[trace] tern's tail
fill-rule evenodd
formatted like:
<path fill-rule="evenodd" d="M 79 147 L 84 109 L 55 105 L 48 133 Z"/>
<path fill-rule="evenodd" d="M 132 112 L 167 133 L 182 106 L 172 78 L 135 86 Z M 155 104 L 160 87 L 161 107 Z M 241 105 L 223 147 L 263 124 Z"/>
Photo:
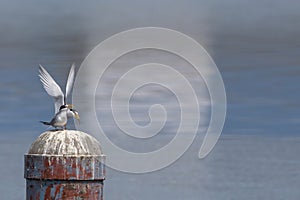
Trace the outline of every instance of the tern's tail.
<path fill-rule="evenodd" d="M 40 121 L 40 123 L 43 123 L 45 125 L 52 125 L 48 122 Z"/>

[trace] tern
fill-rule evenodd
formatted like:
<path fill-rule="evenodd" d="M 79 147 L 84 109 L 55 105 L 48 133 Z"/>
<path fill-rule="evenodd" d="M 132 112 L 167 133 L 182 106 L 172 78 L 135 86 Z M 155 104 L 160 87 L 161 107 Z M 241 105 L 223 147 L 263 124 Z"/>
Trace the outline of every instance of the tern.
<path fill-rule="evenodd" d="M 67 105 L 63 105 L 59 108 L 61 109 L 55 115 L 50 122 L 40 121 L 42 123 L 46 125 L 48 125 L 52 126 L 56 128 L 61 127 L 64 129 L 66 129 L 66 126 L 68 118 L 74 117 L 75 118 L 79 121 L 79 116 L 78 112 L 74 109 L 70 108 L 73 106 Z"/>
<path fill-rule="evenodd" d="M 67 80 L 66 87 L 65 96 L 60 87 L 51 76 L 44 68 L 41 64 L 39 67 L 39 73 L 40 81 L 41 81 L 44 88 L 49 95 L 53 97 L 54 101 L 55 112 L 55 116 L 53 118 L 50 122 L 47 122 L 41 121 L 41 123 L 55 127 L 55 128 L 60 127 L 64 129 L 66 128 L 66 126 L 68 118 L 74 117 L 75 118 L 79 121 L 79 116 L 78 112 L 74 109 L 73 109 L 71 104 L 67 104 L 66 99 L 67 101 L 67 97 L 70 93 L 71 92 L 74 81 L 75 75 L 75 65 L 73 64 L 70 69 L 69 75 Z"/>

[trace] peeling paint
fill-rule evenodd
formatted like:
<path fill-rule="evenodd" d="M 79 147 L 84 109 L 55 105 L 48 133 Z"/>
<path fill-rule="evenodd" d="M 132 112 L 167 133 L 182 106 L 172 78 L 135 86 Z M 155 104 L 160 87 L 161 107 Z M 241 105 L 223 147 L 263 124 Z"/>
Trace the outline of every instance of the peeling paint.
<path fill-rule="evenodd" d="M 69 199 L 74 199 L 95 200 L 99 200 L 97 199 L 103 200 L 103 182 L 92 182 L 88 181 L 72 182 L 66 181 L 46 180 L 27 180 L 27 184 L 26 197 L 27 200 L 33 199 L 34 200 L 49 200 L 56 199 L 54 200 Z"/>
<path fill-rule="evenodd" d="M 67 156 L 68 157 L 60 156 L 51 156 L 25 155 L 25 165 L 24 176 L 25 178 L 54 179 L 62 179 L 66 180 L 70 179 L 83 180 L 100 180 L 104 179 L 105 174 L 104 173 L 104 166 L 105 156 L 101 155 L 102 156 L 86 156 L 82 157 L 78 156 L 77 157 Z"/>

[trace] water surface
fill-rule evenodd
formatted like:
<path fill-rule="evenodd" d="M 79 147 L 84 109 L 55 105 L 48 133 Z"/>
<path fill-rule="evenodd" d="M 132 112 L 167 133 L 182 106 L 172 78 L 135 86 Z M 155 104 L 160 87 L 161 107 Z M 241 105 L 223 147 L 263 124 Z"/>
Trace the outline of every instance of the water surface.
<path fill-rule="evenodd" d="M 197 155 L 202 139 L 200 133 L 189 150 L 180 159 L 170 166 L 159 171 L 140 175 L 128 174 L 108 169 L 104 190 L 105 199 L 203 199 L 214 200 L 223 199 L 299 199 L 300 165 L 298 153 L 300 149 L 299 126 L 300 97 L 299 92 L 300 58 L 299 21 L 298 2 L 264 1 L 216 1 L 207 2 L 195 1 L 134 2 L 113 1 L 109 3 L 90 1 L 83 5 L 81 1 L 53 1 L 45 4 L 37 1 L 1 1 L 0 6 L 0 89 L 1 93 L 0 104 L 0 150 L 0 166 L 1 170 L 0 191 L 3 199 L 24 199 L 25 191 L 25 182 L 23 178 L 23 157 L 33 140 L 47 128 L 37 122 L 50 119 L 53 114 L 52 100 L 44 91 L 38 79 L 38 64 L 43 64 L 55 78 L 59 84 L 64 85 L 69 66 L 74 62 L 79 65 L 92 48 L 111 35 L 131 28 L 147 26 L 159 26 L 174 29 L 189 35 L 205 46 L 215 61 L 223 78 L 227 94 L 228 106 L 226 123 L 221 137 L 212 153 L 205 160 L 198 160 Z M 154 149 L 166 144 L 174 135 L 174 131 L 178 125 L 178 110 L 172 109 L 176 102 L 173 95 L 166 90 L 154 87 L 145 91 L 151 98 L 135 98 L 133 102 L 133 116 L 140 125 L 147 124 L 147 109 L 152 102 L 165 103 L 172 113 L 172 117 L 155 144 L 148 142 L 145 148 Z M 112 132 L 110 136 L 113 141 L 123 147 L 136 151 L 142 151 L 141 146 L 123 136 L 114 135 L 115 124 L 103 116 L 104 104 L 98 103 L 98 117 L 105 121 L 106 128 Z M 109 72 L 105 88 L 98 90 L 100 99 L 108 90 L 120 71 L 116 69 Z M 128 59 L 123 61 L 127 65 L 136 61 L 129 55 Z M 162 60 L 150 52 L 147 59 Z M 191 70 L 182 66 L 183 73 L 189 74 Z"/>

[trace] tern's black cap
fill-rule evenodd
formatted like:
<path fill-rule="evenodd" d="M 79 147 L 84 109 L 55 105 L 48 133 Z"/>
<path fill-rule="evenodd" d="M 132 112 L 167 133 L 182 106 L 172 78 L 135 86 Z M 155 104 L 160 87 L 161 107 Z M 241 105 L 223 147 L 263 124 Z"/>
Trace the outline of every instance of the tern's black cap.
<path fill-rule="evenodd" d="M 66 108 L 68 107 L 66 105 L 62 105 L 62 107 L 61 105 L 59 110 Z"/>

